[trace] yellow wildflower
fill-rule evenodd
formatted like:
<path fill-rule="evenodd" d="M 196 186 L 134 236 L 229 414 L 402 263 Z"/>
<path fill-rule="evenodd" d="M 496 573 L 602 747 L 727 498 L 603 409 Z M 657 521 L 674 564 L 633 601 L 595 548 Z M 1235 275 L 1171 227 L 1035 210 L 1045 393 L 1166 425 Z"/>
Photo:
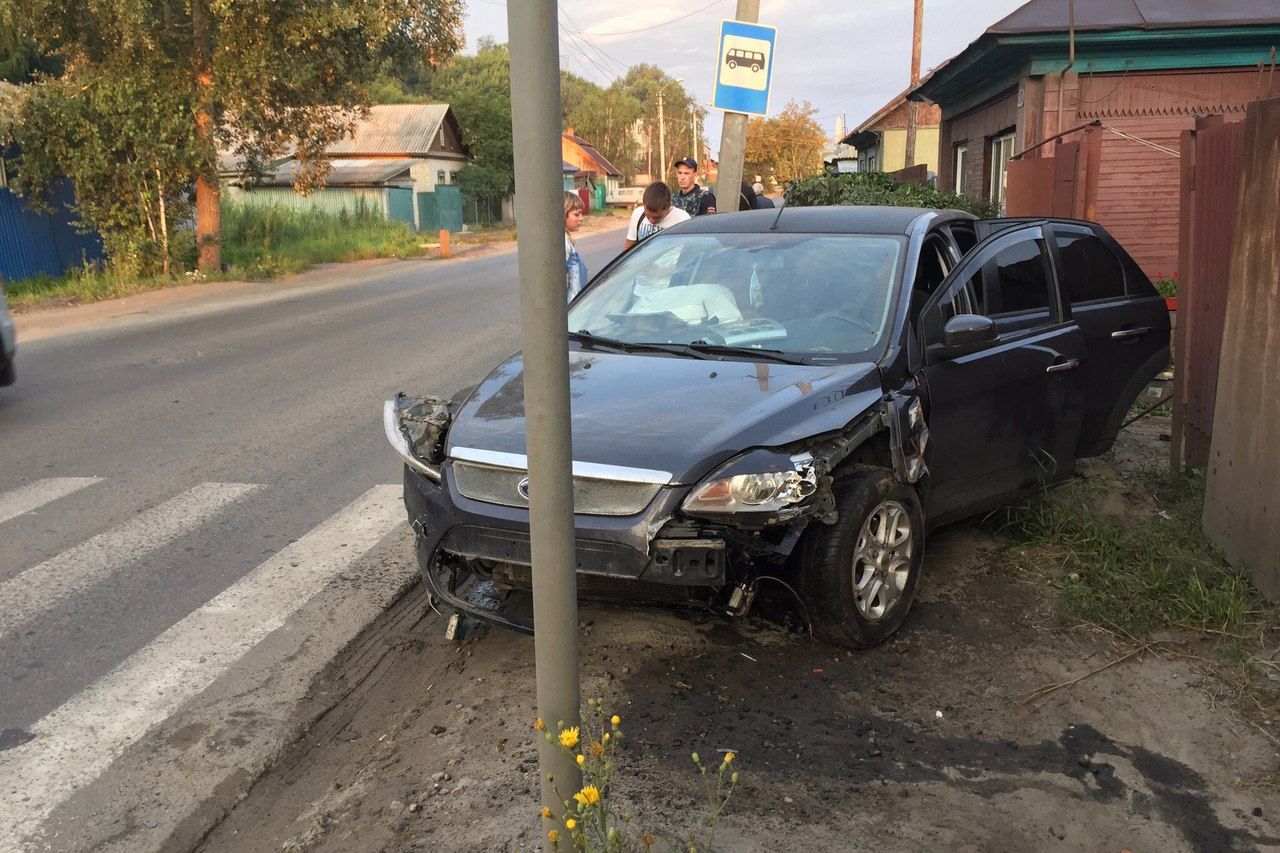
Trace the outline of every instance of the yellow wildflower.
<path fill-rule="evenodd" d="M 610 733 L 606 732 L 603 735 L 603 742 L 607 744 L 611 737 Z"/>
<path fill-rule="evenodd" d="M 572 831 L 576 828 L 577 824 L 576 819 L 570 818 L 565 821 L 565 825 L 568 830 Z"/>
<path fill-rule="evenodd" d="M 564 748 L 571 749 L 576 747 L 579 742 L 580 736 L 580 729 L 577 727 L 573 727 L 562 730 L 559 735 L 559 742 Z"/>
<path fill-rule="evenodd" d="M 573 796 L 575 800 L 584 806 L 591 806 L 597 804 L 600 800 L 600 791 L 594 786 L 588 785 Z"/>
<path fill-rule="evenodd" d="M 733 752 L 729 752 L 725 754 L 723 761 L 726 765 L 731 764 L 734 760 L 736 756 Z"/>
<path fill-rule="evenodd" d="M 593 742 L 589 748 L 590 754 L 594 757 L 600 757 L 604 752 L 604 747 L 602 743 L 598 742 Z"/>
<path fill-rule="evenodd" d="M 585 765 L 586 759 L 584 755 L 580 754 L 576 756 L 576 762 L 580 767 Z"/>
<path fill-rule="evenodd" d="M 549 819 L 552 815 L 550 808 L 544 806 L 540 813 L 543 820 Z"/>
<path fill-rule="evenodd" d="M 610 721 L 612 726 L 619 726 L 621 722 L 620 716 L 616 715 L 613 715 Z"/>
<path fill-rule="evenodd" d="M 534 726 L 535 730 L 541 731 L 545 730 L 546 726 L 543 718 L 539 717 L 535 721 Z"/>
<path fill-rule="evenodd" d="M 558 842 L 559 838 L 559 834 L 557 830 L 552 829 L 548 833 L 548 840 L 554 844 Z"/>

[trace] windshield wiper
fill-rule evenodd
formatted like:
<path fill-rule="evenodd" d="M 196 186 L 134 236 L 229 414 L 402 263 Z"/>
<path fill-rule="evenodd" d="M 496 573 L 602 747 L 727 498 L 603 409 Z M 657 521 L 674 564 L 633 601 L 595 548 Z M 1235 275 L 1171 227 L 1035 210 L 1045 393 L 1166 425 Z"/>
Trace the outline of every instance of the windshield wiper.
<path fill-rule="evenodd" d="M 618 352 L 629 352 L 632 345 L 622 341 L 597 335 L 585 330 L 571 331 L 568 334 L 569 339 L 589 348 Z"/>
<path fill-rule="evenodd" d="M 587 348 L 621 353 L 642 352 L 659 352 L 673 355 L 696 358 L 707 358 L 706 354 L 695 350 L 684 344 L 631 342 L 600 336 L 585 330 L 569 332 L 567 337 Z"/>
<path fill-rule="evenodd" d="M 688 349 L 709 355 L 747 356 L 765 360 L 789 364 L 803 365 L 808 363 L 805 359 L 785 353 L 781 350 L 708 343 L 704 341 L 694 341 L 687 345 Z"/>

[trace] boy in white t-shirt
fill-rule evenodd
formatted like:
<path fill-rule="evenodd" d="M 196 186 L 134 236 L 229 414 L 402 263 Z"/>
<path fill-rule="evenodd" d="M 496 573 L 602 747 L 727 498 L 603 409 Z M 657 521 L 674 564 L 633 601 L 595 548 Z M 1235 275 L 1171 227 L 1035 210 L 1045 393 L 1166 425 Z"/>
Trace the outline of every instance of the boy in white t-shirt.
<path fill-rule="evenodd" d="M 679 208 L 673 207 L 670 187 L 665 182 L 657 181 L 648 185 L 643 193 L 642 205 L 633 211 L 626 237 L 625 248 L 629 248 L 638 242 L 664 229 L 690 219 L 689 214 Z"/>

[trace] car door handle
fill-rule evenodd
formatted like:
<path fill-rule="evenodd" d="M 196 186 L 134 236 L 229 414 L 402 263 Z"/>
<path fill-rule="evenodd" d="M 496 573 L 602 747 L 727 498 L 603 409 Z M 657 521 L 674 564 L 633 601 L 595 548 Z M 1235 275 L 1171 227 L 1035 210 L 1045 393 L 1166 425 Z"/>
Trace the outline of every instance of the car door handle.
<path fill-rule="evenodd" d="M 1050 365 L 1045 372 L 1050 374 L 1068 371 L 1078 368 L 1080 361 L 1073 358 Z"/>
<path fill-rule="evenodd" d="M 1146 334 L 1151 331 L 1151 327 L 1147 326 L 1140 326 L 1138 327 L 1118 330 L 1111 333 L 1111 338 L 1116 339 L 1126 339 L 1139 337 Z"/>

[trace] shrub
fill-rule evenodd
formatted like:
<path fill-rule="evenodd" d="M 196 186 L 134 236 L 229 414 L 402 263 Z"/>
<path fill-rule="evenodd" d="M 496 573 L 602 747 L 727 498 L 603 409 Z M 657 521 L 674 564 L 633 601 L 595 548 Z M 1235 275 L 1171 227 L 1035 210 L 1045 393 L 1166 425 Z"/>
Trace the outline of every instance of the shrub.
<path fill-rule="evenodd" d="M 828 174 L 792 181 L 786 188 L 784 194 L 787 206 L 855 205 L 879 205 L 963 210 L 981 218 L 993 218 L 1000 215 L 999 207 L 995 204 L 940 190 L 932 186 L 910 183 L 897 183 L 889 174 L 880 172 L 859 172 L 839 174 Z"/>

